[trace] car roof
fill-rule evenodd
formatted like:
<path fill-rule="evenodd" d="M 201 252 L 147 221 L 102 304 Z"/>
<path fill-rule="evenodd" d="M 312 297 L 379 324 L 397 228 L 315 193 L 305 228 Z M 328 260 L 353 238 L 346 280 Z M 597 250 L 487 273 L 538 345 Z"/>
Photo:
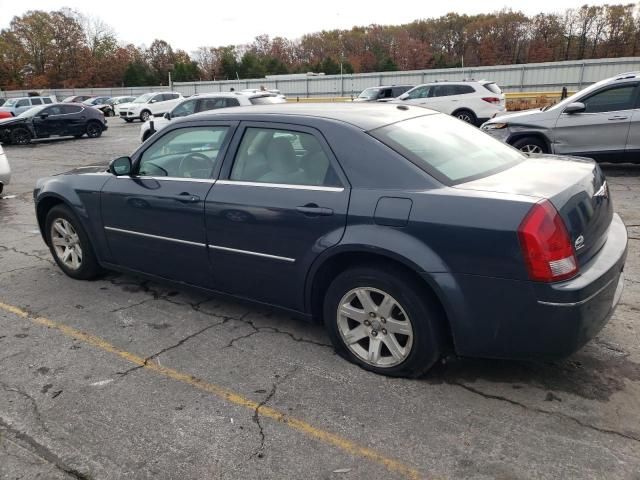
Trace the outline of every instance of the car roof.
<path fill-rule="evenodd" d="M 222 119 L 237 120 L 261 119 L 276 122 L 285 122 L 291 118 L 318 118 L 348 123 L 366 131 L 397 122 L 420 116 L 436 114 L 437 112 L 422 107 L 381 103 L 373 103 L 345 102 L 343 103 L 298 103 L 259 105 L 248 107 L 235 107 L 231 109 L 222 109 L 197 113 L 183 119 L 202 120 L 218 120 Z"/>
<path fill-rule="evenodd" d="M 396 84 L 392 85 L 384 85 L 367 87 L 366 89 L 373 88 L 388 88 L 407 87 L 412 87 L 415 85 L 405 84 Z"/>
<path fill-rule="evenodd" d="M 197 93 L 187 98 L 205 98 L 228 97 L 232 97 L 236 96 L 241 97 L 251 98 L 274 97 L 278 97 L 278 95 L 274 93 L 270 92 L 261 92 L 239 91 L 230 91 L 228 92 L 217 92 L 203 93 L 201 94 Z"/>

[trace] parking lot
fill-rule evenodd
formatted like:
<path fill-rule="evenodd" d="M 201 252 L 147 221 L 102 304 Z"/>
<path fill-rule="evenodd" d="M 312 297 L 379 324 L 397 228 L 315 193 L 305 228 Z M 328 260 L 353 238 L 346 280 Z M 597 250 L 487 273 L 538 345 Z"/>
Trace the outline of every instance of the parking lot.
<path fill-rule="evenodd" d="M 14 175 L 0 202 L 0 479 L 35 478 L 49 479 L 300 478 L 580 478 L 640 479 L 640 209 L 640 166 L 604 166 L 616 208 L 627 225 L 630 237 L 625 292 L 613 318 L 599 336 L 571 358 L 556 362 L 506 362 L 451 358 L 420 380 L 394 379 L 368 373 L 336 355 L 321 327 L 303 323 L 274 310 L 113 273 L 91 282 L 72 281 L 59 270 L 39 234 L 31 195 L 36 179 L 80 166 L 101 163 L 132 152 L 137 146 L 140 123 L 126 124 L 117 118 L 109 120 L 109 128 L 100 139 L 38 141 L 26 147 L 5 147 Z"/>

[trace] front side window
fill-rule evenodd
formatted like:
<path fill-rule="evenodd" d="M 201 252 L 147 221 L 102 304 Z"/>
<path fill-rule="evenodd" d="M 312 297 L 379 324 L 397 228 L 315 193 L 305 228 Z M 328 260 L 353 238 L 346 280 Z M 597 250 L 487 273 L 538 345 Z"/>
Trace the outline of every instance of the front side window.
<path fill-rule="evenodd" d="M 244 134 L 235 159 L 230 178 L 233 180 L 293 185 L 320 186 L 339 186 L 339 181 L 318 139 L 312 134 L 288 130 L 260 128 L 247 128 Z"/>
<path fill-rule="evenodd" d="M 205 111 L 217 109 L 226 107 L 226 102 L 225 98 L 206 98 L 200 100 L 200 104 L 199 111 Z"/>
<path fill-rule="evenodd" d="M 193 127 L 174 130 L 164 135 L 158 139 L 143 153 L 139 163 L 138 174 L 145 176 L 192 178 L 205 179 L 210 178 L 217 161 L 220 149 L 224 141 L 229 128 L 225 126 L 213 126 L 211 127 Z"/>
<path fill-rule="evenodd" d="M 491 137 L 475 127 L 458 121 L 451 116 L 440 114 L 433 114 L 410 119 L 375 129 L 370 134 L 445 184 L 454 184 L 489 175 L 508 168 L 526 159 L 525 155 L 511 147 Z"/>
<path fill-rule="evenodd" d="M 16 106 L 17 108 L 29 106 L 31 105 L 29 100 L 27 99 L 20 99 L 16 104 Z"/>
<path fill-rule="evenodd" d="M 144 94 L 136 98 L 132 103 L 147 103 L 153 96 L 154 98 L 154 94 L 150 93 L 146 94 Z"/>
<path fill-rule="evenodd" d="M 61 106 L 63 114 L 71 114 L 80 113 L 83 109 L 81 106 L 77 105 L 63 105 Z"/>
<path fill-rule="evenodd" d="M 416 99 L 425 98 L 429 97 L 429 94 L 430 90 L 434 87 L 427 86 L 423 86 L 425 87 L 421 87 L 415 88 L 415 89 L 408 92 L 406 99 Z"/>
<path fill-rule="evenodd" d="M 583 100 L 585 107 L 585 113 L 594 113 L 616 111 L 625 110 L 634 108 L 634 102 L 636 85 L 626 85 L 611 88 L 601 91 Z"/>
<path fill-rule="evenodd" d="M 174 118 L 187 116 L 193 114 L 195 111 L 196 104 L 196 100 L 189 100 L 183 102 L 176 107 L 174 109 L 171 114 L 171 117 Z"/>
<path fill-rule="evenodd" d="M 46 113 L 50 116 L 60 115 L 63 113 L 61 105 L 53 105 L 55 106 L 46 107 L 48 108 L 44 109 L 42 113 Z"/>

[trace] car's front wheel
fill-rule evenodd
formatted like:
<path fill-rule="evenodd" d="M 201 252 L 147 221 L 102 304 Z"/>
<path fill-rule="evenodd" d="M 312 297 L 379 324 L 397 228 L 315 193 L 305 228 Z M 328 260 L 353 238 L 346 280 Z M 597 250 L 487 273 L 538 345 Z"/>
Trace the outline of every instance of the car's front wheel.
<path fill-rule="evenodd" d="M 143 110 L 140 115 L 140 118 L 142 122 L 145 122 L 149 120 L 151 116 L 151 113 L 147 110 Z"/>
<path fill-rule="evenodd" d="M 441 327 L 443 320 L 441 312 L 430 295 L 423 291 L 410 276 L 400 269 L 386 266 L 382 268 L 359 267 L 350 269 L 338 275 L 327 290 L 324 303 L 324 320 L 333 344 L 340 355 L 368 370 L 390 376 L 416 377 L 422 375 L 440 358 L 442 347 Z"/>
<path fill-rule="evenodd" d="M 11 132 L 10 139 L 12 144 L 19 145 L 26 145 L 30 143 L 31 139 L 31 135 L 29 131 L 25 128 L 16 128 Z"/>
<path fill-rule="evenodd" d="M 548 153 L 548 149 L 546 144 L 540 139 L 536 137 L 524 137 L 515 141 L 512 145 L 519 150 L 525 153 L 536 154 L 541 154 Z"/>
<path fill-rule="evenodd" d="M 46 239 L 55 261 L 65 274 L 76 279 L 90 279 L 95 277 L 100 273 L 101 269 L 97 261 L 86 232 L 76 217 L 67 206 L 57 205 L 50 210 L 46 218 L 45 229 Z"/>

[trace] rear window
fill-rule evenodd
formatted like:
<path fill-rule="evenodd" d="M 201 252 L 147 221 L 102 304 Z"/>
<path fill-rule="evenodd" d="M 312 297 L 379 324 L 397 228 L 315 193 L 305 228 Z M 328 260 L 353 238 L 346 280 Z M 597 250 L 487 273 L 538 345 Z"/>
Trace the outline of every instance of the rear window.
<path fill-rule="evenodd" d="M 487 84 L 483 84 L 484 88 L 495 94 L 501 94 L 502 92 L 498 85 L 494 83 L 485 83 Z"/>
<path fill-rule="evenodd" d="M 443 183 L 449 185 L 461 183 L 493 174 L 508 168 L 526 159 L 521 152 L 493 138 L 476 128 L 447 115 L 435 114 L 410 119 L 375 129 L 369 133 L 382 142 Z"/>
<path fill-rule="evenodd" d="M 277 104 L 282 103 L 286 103 L 286 102 L 283 98 L 275 96 L 265 96 L 263 97 L 255 97 L 250 99 L 250 102 L 254 105 Z"/>

